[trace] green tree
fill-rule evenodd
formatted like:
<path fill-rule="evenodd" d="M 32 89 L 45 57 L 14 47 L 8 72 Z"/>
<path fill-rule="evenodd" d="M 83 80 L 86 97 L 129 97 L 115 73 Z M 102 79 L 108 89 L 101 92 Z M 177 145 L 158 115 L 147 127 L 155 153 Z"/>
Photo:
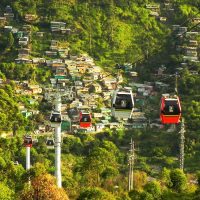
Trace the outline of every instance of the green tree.
<path fill-rule="evenodd" d="M 87 188 L 81 192 L 78 198 L 76 199 L 79 200 L 115 200 L 115 198 L 112 194 L 108 192 L 103 190 L 104 189 L 99 188 L 95 187 L 97 188 Z"/>
<path fill-rule="evenodd" d="M 63 189 L 59 188 L 55 185 L 55 178 L 48 174 L 41 174 L 33 179 L 31 182 L 31 187 L 25 187 L 21 193 L 20 196 L 21 200 L 28 200 L 26 199 L 33 200 L 37 199 L 52 200 L 67 200 L 69 199 L 67 195 Z"/>
<path fill-rule="evenodd" d="M 181 192 L 185 190 L 183 189 L 186 189 L 187 180 L 186 176 L 182 170 L 178 169 L 175 169 L 171 171 L 170 174 L 170 179 L 172 184 L 171 188 L 178 192 Z"/>
<path fill-rule="evenodd" d="M 153 198 L 156 200 L 156 199 L 160 199 L 161 194 L 161 190 L 159 182 L 155 181 L 154 181 L 147 183 L 144 188 L 144 190 L 151 194 L 152 194 Z"/>
<path fill-rule="evenodd" d="M 8 36 L 8 48 L 12 47 L 14 43 L 14 38 L 12 32 L 10 32 Z"/>
<path fill-rule="evenodd" d="M 153 195 L 149 193 L 144 191 L 145 192 L 142 192 L 140 196 L 140 200 L 154 200 L 154 199 Z"/>
<path fill-rule="evenodd" d="M 13 197 L 14 194 L 14 191 L 13 191 L 7 187 L 4 183 L 0 183 L 0 199 L 3 200 L 13 200 L 14 199 L 14 195 Z"/>

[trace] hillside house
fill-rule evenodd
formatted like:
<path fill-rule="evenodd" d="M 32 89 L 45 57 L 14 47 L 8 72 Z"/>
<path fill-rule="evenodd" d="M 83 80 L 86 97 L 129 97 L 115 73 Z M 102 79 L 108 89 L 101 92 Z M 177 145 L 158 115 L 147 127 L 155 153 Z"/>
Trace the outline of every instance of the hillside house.
<path fill-rule="evenodd" d="M 61 22 L 51 21 L 51 31 L 54 32 L 59 32 L 64 29 L 66 29 L 66 23 L 65 22 Z"/>
<path fill-rule="evenodd" d="M 42 92 L 42 88 L 38 85 L 30 85 L 29 83 L 28 87 L 32 92 L 32 94 L 41 94 Z"/>
<path fill-rule="evenodd" d="M 94 74 L 93 72 L 91 76 L 93 80 L 98 80 L 100 76 L 100 73 L 95 72 Z"/>
<path fill-rule="evenodd" d="M 57 51 L 45 51 L 45 54 L 50 57 L 56 57 L 57 55 Z"/>
<path fill-rule="evenodd" d="M 69 84 L 70 80 L 62 77 L 63 78 L 58 78 L 57 76 L 56 82 L 56 86 L 61 89 L 63 89 L 60 91 L 64 91 L 66 87 L 67 84 Z"/>
<path fill-rule="evenodd" d="M 147 9 L 158 12 L 160 11 L 160 5 L 153 4 L 155 5 L 151 4 L 146 4 L 146 9 Z"/>
<path fill-rule="evenodd" d="M 80 99 L 78 99 L 74 100 L 70 105 L 70 108 L 76 108 L 84 106 L 83 105 L 83 103 L 78 100 Z"/>
<path fill-rule="evenodd" d="M 93 85 L 95 89 L 95 93 L 101 93 L 102 91 L 102 86 L 100 84 L 97 83 L 93 84 Z"/>
<path fill-rule="evenodd" d="M 79 73 L 83 74 L 86 73 L 87 68 L 89 67 L 88 64 L 82 63 L 80 63 L 76 65 L 76 67 Z"/>
<path fill-rule="evenodd" d="M 17 58 L 16 60 L 15 58 L 15 63 L 20 64 L 32 64 L 32 59 L 24 58 Z"/>
<path fill-rule="evenodd" d="M 139 95 L 148 96 L 153 92 L 153 86 L 145 84 L 134 83 L 133 86 L 137 88 L 137 92 Z"/>
<path fill-rule="evenodd" d="M 39 37 L 44 37 L 44 32 L 36 32 L 36 36 Z"/>
<path fill-rule="evenodd" d="M 87 94 L 88 93 L 88 89 L 89 88 L 83 87 L 79 89 L 77 89 L 77 95 L 81 96 L 79 95 L 83 94 Z"/>
<path fill-rule="evenodd" d="M 197 52 L 197 47 L 186 47 L 185 50 L 185 55 L 188 56 L 197 57 L 198 53 Z"/>
<path fill-rule="evenodd" d="M 172 25 L 172 29 L 173 31 L 177 31 L 178 33 L 180 26 L 181 25 Z"/>
<path fill-rule="evenodd" d="M 93 66 L 93 73 L 101 73 L 102 72 L 102 68 L 98 66 Z"/>
<path fill-rule="evenodd" d="M 196 40 L 189 40 L 188 43 L 188 45 L 194 47 L 198 47 L 198 41 Z"/>
<path fill-rule="evenodd" d="M 168 21 L 167 20 L 167 17 L 159 17 L 159 21 L 164 22 Z"/>
<path fill-rule="evenodd" d="M 45 64 L 46 63 L 46 59 L 44 58 L 32 58 L 33 65 L 34 64 Z"/>
<path fill-rule="evenodd" d="M 186 27 L 179 27 L 178 32 L 180 34 L 186 33 L 188 28 Z"/>
<path fill-rule="evenodd" d="M 83 83 L 85 86 L 86 87 L 90 86 L 93 82 L 93 81 L 90 76 L 84 76 L 83 81 Z"/>
<path fill-rule="evenodd" d="M 31 25 L 25 24 L 22 26 L 22 29 L 25 33 L 26 31 L 28 35 L 30 35 L 31 29 Z"/>
<path fill-rule="evenodd" d="M 46 131 L 46 125 L 42 124 L 39 124 L 38 127 L 38 132 L 41 133 L 45 133 Z"/>
<path fill-rule="evenodd" d="M 37 15 L 31 14 L 25 14 L 24 18 L 25 20 L 25 21 L 29 22 L 33 22 L 39 17 Z"/>
<path fill-rule="evenodd" d="M 147 4 L 146 5 L 146 9 L 150 10 L 150 16 L 159 16 L 160 10 L 160 6 L 159 5 Z"/>
<path fill-rule="evenodd" d="M 83 82 L 81 81 L 76 81 L 74 82 L 75 86 L 79 86 L 82 87 L 83 86 Z"/>
<path fill-rule="evenodd" d="M 22 48 L 18 50 L 18 57 L 20 58 L 24 57 L 28 57 L 30 52 L 30 49 L 28 48 Z"/>
<path fill-rule="evenodd" d="M 46 60 L 46 64 L 48 67 L 52 67 L 53 64 L 57 64 L 59 67 L 64 65 L 62 65 L 63 63 L 61 59 L 54 59 L 52 60 Z"/>
<path fill-rule="evenodd" d="M 104 127 L 105 129 L 105 124 L 103 123 L 96 123 L 95 126 L 95 130 L 96 132 L 100 132 L 103 131 Z"/>
<path fill-rule="evenodd" d="M 65 65 L 64 67 L 62 66 L 60 67 L 56 67 L 55 71 L 55 75 L 66 76 L 67 72 Z"/>
<path fill-rule="evenodd" d="M 19 38 L 19 43 L 18 41 L 19 45 L 23 46 L 27 46 L 29 41 L 29 38 L 27 37 L 23 37 Z"/>
<path fill-rule="evenodd" d="M 96 119 L 97 118 L 102 118 L 103 116 L 103 114 L 101 113 L 93 113 L 93 117 Z"/>
<path fill-rule="evenodd" d="M 6 17 L 0 17 L 0 25 L 2 26 L 6 24 Z"/>
<path fill-rule="evenodd" d="M 13 26 L 4 26 L 4 31 L 7 32 L 11 32 L 13 28 Z"/>
<path fill-rule="evenodd" d="M 122 127 L 122 124 L 118 122 L 110 122 L 109 127 L 111 129 L 115 129 L 113 128 L 117 129 Z"/>
<path fill-rule="evenodd" d="M 129 74 L 131 77 L 138 77 L 138 73 L 135 71 L 130 71 Z"/>
<path fill-rule="evenodd" d="M 193 40 L 197 39 L 196 38 L 199 34 L 199 32 L 191 31 L 190 32 L 186 32 L 186 37 L 191 39 Z"/>
<path fill-rule="evenodd" d="M 130 122 L 125 123 L 124 126 L 125 129 L 141 129 L 146 128 L 148 124 L 145 120 L 141 119 L 137 119 L 133 120 L 130 124 Z"/>
<path fill-rule="evenodd" d="M 190 56 L 183 56 L 183 60 L 186 61 L 198 61 L 198 57 Z"/>
<path fill-rule="evenodd" d="M 58 54 L 61 58 L 65 58 L 69 55 L 68 54 L 69 49 L 67 48 L 61 48 L 63 49 L 58 49 Z"/>
<path fill-rule="evenodd" d="M 63 74 L 64 75 L 68 74 L 67 73 L 66 67 L 64 63 L 52 63 L 51 66 L 52 71 L 53 71 L 57 76 L 56 71 L 62 75 Z"/>
<path fill-rule="evenodd" d="M 114 78 L 110 79 L 112 78 L 106 78 L 102 81 L 104 86 L 109 90 L 114 90 L 116 88 L 117 80 Z"/>
<path fill-rule="evenodd" d="M 4 17 L 5 17 L 7 21 L 10 21 L 14 19 L 14 13 L 4 13 Z"/>
<path fill-rule="evenodd" d="M 111 98 L 111 92 L 110 91 L 108 92 L 104 91 L 102 92 L 104 100 L 112 99 Z"/>
<path fill-rule="evenodd" d="M 192 21 L 193 24 L 199 24 L 200 22 L 200 17 L 196 17 L 198 18 L 193 18 Z"/>
<path fill-rule="evenodd" d="M 169 86 L 169 84 L 166 84 L 162 82 L 157 81 L 156 83 L 155 81 L 155 85 L 156 89 L 162 90 L 166 90 Z"/>
<path fill-rule="evenodd" d="M 53 50 L 58 50 L 58 41 L 56 40 L 51 40 L 51 42 L 50 49 Z"/>

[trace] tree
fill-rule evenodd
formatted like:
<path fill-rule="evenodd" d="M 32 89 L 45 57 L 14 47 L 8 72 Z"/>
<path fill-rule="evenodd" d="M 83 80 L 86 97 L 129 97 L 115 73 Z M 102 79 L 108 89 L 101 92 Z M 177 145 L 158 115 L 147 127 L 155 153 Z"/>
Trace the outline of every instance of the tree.
<path fill-rule="evenodd" d="M 144 191 L 145 192 L 142 192 L 140 196 L 140 200 L 154 200 L 154 199 L 153 195 L 149 193 Z"/>
<path fill-rule="evenodd" d="M 10 189 L 3 183 L 0 183 L 0 199 L 5 200 L 12 200 L 13 198 L 13 196 L 14 192 Z"/>
<path fill-rule="evenodd" d="M 14 38 L 12 32 L 10 32 L 8 36 L 8 48 L 12 47 L 14 43 Z"/>
<path fill-rule="evenodd" d="M 147 183 L 144 188 L 145 191 L 151 194 L 153 194 L 151 195 L 155 198 L 153 199 L 159 199 L 161 195 L 161 190 L 160 185 L 157 181 L 154 181 Z"/>
<path fill-rule="evenodd" d="M 33 179 L 31 182 L 31 187 L 25 187 L 21 193 L 20 198 L 21 196 L 21 200 L 28 200 L 26 199 L 33 200 L 37 199 L 52 200 L 69 200 L 68 196 L 67 195 L 63 189 L 59 188 L 55 185 L 55 178 L 48 174 L 41 174 Z"/>
<path fill-rule="evenodd" d="M 187 180 L 186 176 L 182 170 L 178 169 L 175 169 L 171 171 L 170 174 L 170 179 L 172 184 L 171 188 L 178 192 L 181 192 L 186 188 Z"/>
<path fill-rule="evenodd" d="M 198 186 L 200 186 L 200 172 L 199 170 L 196 174 L 197 179 L 198 183 Z"/>
<path fill-rule="evenodd" d="M 111 193 L 107 192 L 100 188 L 94 187 L 96 188 L 88 188 L 82 191 L 79 196 L 77 200 L 115 200 L 115 198 Z"/>
<path fill-rule="evenodd" d="M 147 174 L 145 172 L 141 171 L 135 171 L 134 174 L 134 182 L 133 180 L 135 190 L 137 191 L 141 191 L 143 186 L 147 183 Z"/>

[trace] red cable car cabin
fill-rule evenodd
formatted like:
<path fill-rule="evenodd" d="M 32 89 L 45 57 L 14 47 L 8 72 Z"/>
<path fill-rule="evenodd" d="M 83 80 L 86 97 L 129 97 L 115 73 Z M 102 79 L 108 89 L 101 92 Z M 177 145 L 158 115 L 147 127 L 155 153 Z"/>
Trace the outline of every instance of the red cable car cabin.
<path fill-rule="evenodd" d="M 83 128 L 87 128 L 91 127 L 92 124 L 91 115 L 90 113 L 82 113 L 81 111 L 80 116 L 80 127 Z"/>
<path fill-rule="evenodd" d="M 180 101 L 178 96 L 168 97 L 163 96 L 161 99 L 161 109 L 160 118 L 162 123 L 165 124 L 176 124 L 180 122 L 181 114 L 181 108 Z"/>
<path fill-rule="evenodd" d="M 27 147 L 32 147 L 33 143 L 32 137 L 30 136 L 24 136 L 24 146 Z"/>

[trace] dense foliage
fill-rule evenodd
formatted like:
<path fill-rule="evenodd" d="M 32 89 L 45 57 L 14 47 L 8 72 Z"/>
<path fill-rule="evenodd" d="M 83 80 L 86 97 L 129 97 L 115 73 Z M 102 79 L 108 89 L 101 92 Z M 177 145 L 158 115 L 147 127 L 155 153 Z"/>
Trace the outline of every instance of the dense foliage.
<path fill-rule="evenodd" d="M 44 137 L 38 137 L 38 142 L 31 150 L 31 162 L 33 166 L 29 172 L 25 172 L 25 149 L 22 145 L 21 133 L 34 130 L 37 123 L 45 120 L 42 113 L 27 117 L 23 116 L 19 109 L 21 103 L 31 110 L 38 109 L 43 112 L 47 112 L 50 106 L 45 102 L 39 100 L 39 105 L 29 103 L 33 96 L 16 94 L 17 88 L 13 80 L 21 82 L 28 80 L 33 84 L 48 85 L 52 74 L 48 67 L 41 64 L 18 64 L 13 61 L 17 57 L 18 43 L 18 37 L 10 31 L 9 35 L 0 24 L 0 77 L 4 83 L 0 85 L 0 127 L 1 133 L 13 133 L 15 137 L 9 138 L 8 134 L 6 139 L 0 138 L 0 199 L 34 199 L 37 194 L 37 198 L 54 200 L 59 199 L 89 199 L 128 199 L 146 200 L 161 199 L 200 199 L 199 176 L 195 176 L 200 164 L 199 154 L 200 150 L 200 133 L 199 129 L 200 115 L 200 76 L 200 63 L 187 61 L 178 74 L 178 90 L 183 106 L 183 115 L 186 121 L 185 168 L 187 175 L 179 169 L 177 158 L 179 152 L 178 145 L 178 134 L 150 128 L 139 130 L 108 130 L 102 133 L 92 135 L 88 134 L 66 135 L 63 139 L 62 148 L 62 174 L 64 191 L 55 187 L 55 181 L 49 174 L 54 174 L 54 152 L 46 148 Z M 183 61 L 183 57 L 180 52 L 175 51 L 177 40 L 171 28 L 173 24 L 182 24 L 192 29 L 191 17 L 199 17 L 200 0 L 170 0 L 174 11 L 169 12 L 163 9 L 163 1 L 157 0 L 150 2 L 154 4 L 161 4 L 162 14 L 169 19 L 164 23 L 155 18 L 150 16 L 150 11 L 145 7 L 150 1 L 146 0 L 125 1 L 121 0 L 25 0 L 1 0 L 0 9 L 2 14 L 6 5 L 10 5 L 17 19 L 9 24 L 17 28 L 25 24 L 24 17 L 27 13 L 37 15 L 37 20 L 29 23 L 32 27 L 31 57 L 47 57 L 44 53 L 47 49 L 51 39 L 59 39 L 62 46 L 69 46 L 71 55 L 87 52 L 95 59 L 96 63 L 111 71 L 116 63 L 132 63 L 141 81 L 155 81 L 154 75 L 160 66 L 166 66 L 166 74 L 171 74 L 170 78 L 158 80 L 170 85 L 166 92 L 171 92 L 174 87 L 174 74 Z M 134 189 L 128 193 L 127 188 L 128 183 L 127 176 L 128 169 L 127 162 L 127 148 L 132 137 L 136 144 L 137 156 L 134 173 Z M 72 32 L 62 35 L 49 33 L 50 21 L 64 21 Z M 151 121 L 158 113 L 158 98 L 146 99 L 146 105 L 142 108 Z M 45 40 L 35 36 L 37 31 L 45 31 Z M 27 185 L 29 174 L 31 179 L 31 185 Z M 198 73 L 192 75 L 191 70 Z M 90 93 L 95 90 L 91 87 Z M 196 26 L 194 30 L 200 30 Z M 17 160 L 20 164 L 16 165 Z"/>

